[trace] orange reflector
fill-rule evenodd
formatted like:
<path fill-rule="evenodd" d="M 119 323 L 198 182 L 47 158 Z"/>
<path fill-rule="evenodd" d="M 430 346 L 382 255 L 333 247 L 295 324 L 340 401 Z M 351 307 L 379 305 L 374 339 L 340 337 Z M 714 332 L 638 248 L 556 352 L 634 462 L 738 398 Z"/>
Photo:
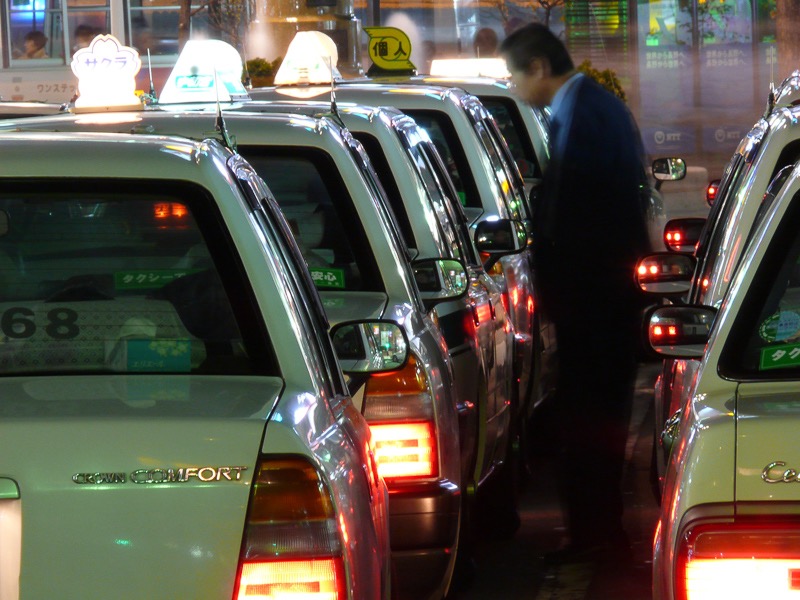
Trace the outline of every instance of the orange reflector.
<path fill-rule="evenodd" d="M 504 276 L 504 271 L 502 265 L 499 260 L 486 272 L 490 275 L 495 276 Z M 480 252 L 480 258 L 482 263 L 485 264 L 491 256 L 488 252 Z"/>
<path fill-rule="evenodd" d="M 414 355 L 410 354 L 405 366 L 399 370 L 371 375 L 368 382 L 367 395 L 388 395 L 427 392 L 428 388 L 427 379 L 423 367 L 417 361 Z"/>
<path fill-rule="evenodd" d="M 375 446 L 375 455 L 379 473 L 384 479 L 416 477 L 434 477 L 438 475 L 438 466 L 434 426 L 431 421 L 416 423 L 388 423 L 370 424 Z"/>
<path fill-rule="evenodd" d="M 346 587 L 342 559 L 329 559 L 276 561 L 247 563 L 243 565 L 237 598 L 241 600 L 279 600 L 335 600 L 346 597 Z"/>
<path fill-rule="evenodd" d="M 331 519 L 335 513 L 331 500 L 327 493 L 320 492 L 326 488 L 316 469 L 303 457 L 287 457 L 262 462 L 253 483 L 254 493 L 249 518 L 251 523 L 286 521 L 294 519 L 307 520 Z"/>

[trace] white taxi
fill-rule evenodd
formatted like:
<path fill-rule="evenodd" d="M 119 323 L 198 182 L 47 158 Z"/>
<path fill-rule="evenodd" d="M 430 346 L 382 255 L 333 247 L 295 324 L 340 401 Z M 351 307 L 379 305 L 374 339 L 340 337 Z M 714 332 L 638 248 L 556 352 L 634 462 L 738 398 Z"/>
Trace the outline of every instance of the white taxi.
<path fill-rule="evenodd" d="M 363 368 L 370 365 L 370 338 L 351 332 L 346 336 L 334 336 L 337 353 L 350 378 L 349 385 L 376 438 L 376 469 L 387 480 L 390 496 L 390 527 L 403 535 L 392 536 L 393 559 L 398 577 L 396 588 L 401 594 L 442 596 L 447 590 L 454 566 L 458 540 L 462 490 L 458 427 L 451 366 L 442 334 L 427 313 L 414 279 L 425 283 L 430 306 L 466 295 L 468 283 L 464 267 L 458 260 L 431 258 L 411 262 L 406 245 L 392 218 L 378 178 L 360 144 L 333 119 L 304 117 L 296 115 L 230 112 L 223 117 L 217 105 L 206 103 L 224 93 L 227 102 L 239 100 L 241 64 L 237 51 L 220 41 L 188 43 L 160 97 L 173 102 L 188 101 L 195 110 L 186 112 L 186 105 L 108 112 L 102 104 L 107 89 L 80 87 L 90 93 L 81 96 L 83 107 L 76 115 L 24 120 L 13 126 L 33 130 L 101 131 L 174 134 L 197 138 L 216 128 L 223 138 L 234 144 L 268 183 L 289 223 L 331 321 L 390 319 L 402 325 L 409 360 L 393 360 L 396 336 L 374 332 L 384 372 L 373 378 Z"/>
<path fill-rule="evenodd" d="M 379 181 L 359 143 L 331 119 L 282 114 L 229 112 L 224 115 L 225 130 L 255 171 L 267 181 L 292 231 L 331 322 L 390 319 L 402 325 L 409 348 L 407 361 L 394 361 L 395 366 L 374 377 L 352 372 L 368 348 L 356 335 L 334 339 L 358 406 L 370 424 L 376 443 L 376 466 L 389 488 L 390 528 L 400 533 L 392 538 L 392 556 L 398 572 L 397 587 L 401 593 L 409 586 L 415 596 L 445 594 L 453 572 L 459 535 L 462 485 L 457 412 L 452 368 L 441 332 L 428 314 L 415 282 L 415 274 L 435 289 L 430 295 L 432 305 L 465 295 L 468 283 L 462 262 L 432 258 L 412 263 L 381 192 Z M 155 109 L 115 113 L 110 123 L 105 115 L 73 115 L 24 119 L 17 126 L 26 130 L 112 131 L 138 133 L 173 133 L 185 136 L 199 136 L 215 127 L 215 112 L 173 110 Z M 392 335 L 382 337 L 378 348 L 391 359 Z"/>
<path fill-rule="evenodd" d="M 336 84 L 335 95 L 337 100 L 371 106 L 387 106 L 394 107 L 409 115 L 429 133 L 444 161 L 472 227 L 489 219 L 508 219 L 524 221 L 528 218 L 523 186 L 516 168 L 506 160 L 506 154 L 499 150 L 499 144 L 505 144 L 492 117 L 477 98 L 460 89 L 429 86 L 391 85 L 343 81 Z M 492 263 L 489 272 L 503 291 L 503 301 L 515 333 L 514 376 L 517 384 L 509 401 L 513 413 L 518 413 L 518 406 L 527 406 L 533 385 L 534 345 L 536 328 L 533 298 L 533 280 L 528 252 L 506 256 Z M 252 90 L 251 95 L 254 99 L 279 101 L 287 99 L 284 92 L 291 91 L 291 87 Z M 317 98 L 330 96 L 330 87 L 316 89 Z"/>
<path fill-rule="evenodd" d="M 387 489 L 378 472 L 370 429 L 350 398 L 336 359 L 321 303 L 276 201 L 250 165 L 217 141 L 126 134 L 2 133 L 0 137 L 0 544 L 0 595 L 3 599 L 61 597 L 104 598 L 250 598 L 388 599 L 391 595 Z M 374 369 L 394 368 L 407 359 L 407 340 L 398 325 L 374 319 L 341 325 L 330 332 L 335 337 L 362 335 L 392 342 L 392 360 L 370 361 Z"/>
<path fill-rule="evenodd" d="M 800 384 L 800 170 L 796 165 L 751 235 L 720 307 L 695 304 L 657 309 L 649 323 L 654 334 L 659 326 L 670 333 L 651 337 L 654 348 L 667 357 L 699 358 L 692 382 L 684 388 L 681 413 L 675 429 L 675 442 L 668 466 L 660 518 L 654 541 L 654 599 L 701 600 L 705 598 L 794 598 L 800 591 L 797 575 L 800 570 L 800 454 L 795 438 L 800 412 L 797 398 Z"/>
<path fill-rule="evenodd" d="M 762 219 L 769 204 L 774 199 L 778 184 L 771 185 L 779 175 L 786 179 L 800 153 L 800 108 L 779 106 L 770 114 L 759 120 L 740 143 L 727 166 L 716 198 L 694 252 L 697 263 L 682 289 L 677 282 L 660 285 L 647 274 L 651 270 L 657 280 L 664 274 L 670 276 L 681 271 L 680 260 L 666 255 L 645 256 L 640 263 L 643 271 L 639 278 L 640 284 L 659 295 L 659 288 L 674 298 L 684 295 L 686 302 L 717 308 L 721 305 L 754 227 Z M 682 405 L 687 389 L 693 381 L 698 364 L 696 360 L 666 359 L 655 387 L 655 438 L 653 467 L 658 496 L 670 448 L 661 435 L 666 423 L 675 424 L 677 417 L 673 418 Z"/>
<path fill-rule="evenodd" d="M 400 230 L 413 258 L 447 258 L 461 261 L 468 266 L 469 292 L 465 297 L 447 301 L 431 297 L 426 303 L 434 312 L 445 339 L 455 375 L 456 397 L 460 418 L 460 437 L 463 479 L 467 487 L 479 487 L 493 471 L 510 462 L 509 451 L 507 400 L 511 395 L 509 387 L 513 379 L 513 335 L 497 286 L 484 270 L 474 243 L 470 237 L 467 220 L 445 168 L 435 146 L 426 133 L 411 117 L 391 107 L 371 107 L 338 102 L 332 112 L 330 104 L 309 101 L 295 102 L 252 102 L 226 105 L 226 111 L 296 113 L 340 119 L 354 137 L 362 143 L 378 173 Z M 507 493 L 502 500 L 513 503 L 514 497 Z M 429 297 L 428 291 L 420 290 L 424 300 Z M 497 258 L 508 252 L 494 253 Z"/>

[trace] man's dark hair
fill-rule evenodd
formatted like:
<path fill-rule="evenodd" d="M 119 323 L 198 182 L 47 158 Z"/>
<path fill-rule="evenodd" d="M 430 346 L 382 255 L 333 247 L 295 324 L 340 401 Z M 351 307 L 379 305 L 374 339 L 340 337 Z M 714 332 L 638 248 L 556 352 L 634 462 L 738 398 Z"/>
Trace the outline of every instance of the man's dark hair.
<path fill-rule="evenodd" d="M 521 71 L 528 71 L 531 59 L 538 58 L 546 59 L 550 63 L 552 75 L 557 76 L 565 74 L 574 69 L 574 64 L 563 42 L 553 34 L 549 28 L 539 23 L 529 23 L 510 33 L 502 42 L 499 50 L 501 55 L 505 57 L 510 70 Z"/>

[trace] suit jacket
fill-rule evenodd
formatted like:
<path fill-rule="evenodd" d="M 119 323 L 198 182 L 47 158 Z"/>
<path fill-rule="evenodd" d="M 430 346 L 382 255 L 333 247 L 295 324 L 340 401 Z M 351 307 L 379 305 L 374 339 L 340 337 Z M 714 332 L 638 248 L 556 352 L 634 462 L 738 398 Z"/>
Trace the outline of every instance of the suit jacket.
<path fill-rule="evenodd" d="M 593 310 L 592 306 L 617 310 L 638 309 L 641 300 L 632 275 L 636 260 L 650 249 L 646 224 L 644 194 L 648 193 L 643 148 L 639 131 L 629 110 L 621 101 L 587 76 L 578 81 L 573 98 L 555 115 L 551 137 L 551 160 L 543 178 L 542 189 L 534 207 L 534 258 L 540 305 L 546 311 L 567 317 Z"/>

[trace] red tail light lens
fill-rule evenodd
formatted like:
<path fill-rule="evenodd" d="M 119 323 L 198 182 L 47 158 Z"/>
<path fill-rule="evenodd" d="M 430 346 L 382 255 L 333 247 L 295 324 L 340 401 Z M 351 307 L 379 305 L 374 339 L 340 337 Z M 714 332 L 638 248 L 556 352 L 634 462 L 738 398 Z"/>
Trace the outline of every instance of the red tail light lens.
<path fill-rule="evenodd" d="M 695 526 L 682 536 L 676 567 L 676 597 L 681 600 L 702 600 L 758 598 L 780 600 L 800 597 L 800 523 L 754 522 L 748 523 L 706 524 Z"/>
<path fill-rule="evenodd" d="M 319 600 L 337 600 L 346 598 L 346 584 L 342 552 L 342 537 L 344 532 L 340 532 L 333 503 L 327 486 L 315 467 L 304 457 L 289 456 L 278 459 L 264 460 L 259 464 L 255 478 L 244 537 L 237 588 L 234 598 L 268 600 L 276 599 Z"/>
<path fill-rule="evenodd" d="M 434 418 L 430 385 L 424 370 L 412 354 L 404 368 L 389 373 L 371 376 L 366 385 L 364 414 L 372 431 L 378 473 L 390 484 L 399 480 L 418 478 L 433 478 L 438 476 L 438 455 L 437 432 Z"/>
<path fill-rule="evenodd" d="M 710 182 L 706 190 L 706 200 L 709 206 L 713 206 L 717 196 L 719 190 L 720 180 L 715 180 Z"/>

